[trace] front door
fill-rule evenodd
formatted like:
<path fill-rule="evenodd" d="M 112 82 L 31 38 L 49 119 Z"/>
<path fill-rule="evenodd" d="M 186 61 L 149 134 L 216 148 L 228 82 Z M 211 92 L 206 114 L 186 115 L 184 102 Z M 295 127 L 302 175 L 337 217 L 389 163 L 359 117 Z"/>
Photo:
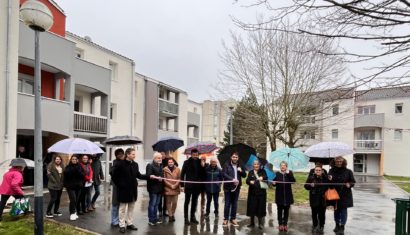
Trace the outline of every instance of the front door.
<path fill-rule="evenodd" d="M 355 154 L 354 157 L 354 172 L 357 173 L 367 173 L 367 155 L 365 154 Z"/>

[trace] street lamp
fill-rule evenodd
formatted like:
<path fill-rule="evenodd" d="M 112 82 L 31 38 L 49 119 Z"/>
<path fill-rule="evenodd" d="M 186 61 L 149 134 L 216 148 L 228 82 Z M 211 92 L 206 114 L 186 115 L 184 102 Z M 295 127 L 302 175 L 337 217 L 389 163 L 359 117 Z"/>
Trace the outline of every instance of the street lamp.
<path fill-rule="evenodd" d="M 233 143 L 233 111 L 234 107 L 232 106 L 229 107 L 230 111 L 230 145 L 234 144 Z"/>
<path fill-rule="evenodd" d="M 41 115 L 41 71 L 39 35 L 42 32 L 49 30 L 53 24 L 53 16 L 48 7 L 39 1 L 29 0 L 24 2 L 20 9 L 20 17 L 24 23 L 34 30 L 35 34 L 35 53 L 34 84 L 35 106 L 35 115 L 34 138 L 34 158 L 35 162 L 34 177 L 34 202 L 35 224 L 34 230 L 36 235 L 43 235 L 43 174 L 42 151 L 42 138 Z"/>

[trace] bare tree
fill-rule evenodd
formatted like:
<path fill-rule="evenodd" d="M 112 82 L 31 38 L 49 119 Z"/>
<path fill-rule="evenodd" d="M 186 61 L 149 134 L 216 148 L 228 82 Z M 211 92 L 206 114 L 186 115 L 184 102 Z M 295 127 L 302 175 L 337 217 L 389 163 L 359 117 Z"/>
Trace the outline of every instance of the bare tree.
<path fill-rule="evenodd" d="M 410 61 L 410 35 L 407 30 L 410 22 L 410 2 L 406 0 L 378 0 L 374 1 L 366 0 L 291 0 L 278 2 L 273 0 L 255 0 L 249 7 L 263 7 L 269 11 L 270 17 L 262 23 L 247 23 L 234 19 L 237 24 L 246 29 L 262 29 L 272 25 L 271 30 L 284 30 L 296 34 L 308 34 L 328 38 L 339 39 L 345 42 L 346 46 L 338 53 L 344 55 L 348 62 L 365 62 L 366 74 L 358 77 L 351 85 L 373 87 L 386 87 L 410 84 L 409 67 Z M 297 27 L 290 30 L 279 27 L 274 23 L 285 21 L 293 21 L 297 25 L 303 22 L 304 27 Z M 349 45 L 365 42 L 360 46 L 365 47 L 370 44 L 372 53 Z"/>
<path fill-rule="evenodd" d="M 304 118 L 311 106 L 316 106 L 318 101 L 318 93 L 327 89 L 342 89 L 346 81 L 343 77 L 344 67 L 342 58 L 336 54 L 334 41 L 325 38 L 303 34 L 296 35 L 288 33 L 284 30 L 279 31 L 265 30 L 248 31 L 244 39 L 241 35 L 232 33 L 232 45 L 224 45 L 225 49 L 222 59 L 226 69 L 220 73 L 219 90 L 225 93 L 232 92 L 231 95 L 243 95 L 248 92 L 255 96 L 262 111 L 254 112 L 244 111 L 244 116 L 247 112 L 250 120 L 260 121 L 262 127 L 254 130 L 264 132 L 272 150 L 276 149 L 276 141 L 279 140 L 289 146 L 294 147 L 299 138 L 296 134 L 299 128 L 304 122 Z M 269 27 L 286 27 L 282 24 Z M 338 99 L 335 94 L 333 98 Z"/>

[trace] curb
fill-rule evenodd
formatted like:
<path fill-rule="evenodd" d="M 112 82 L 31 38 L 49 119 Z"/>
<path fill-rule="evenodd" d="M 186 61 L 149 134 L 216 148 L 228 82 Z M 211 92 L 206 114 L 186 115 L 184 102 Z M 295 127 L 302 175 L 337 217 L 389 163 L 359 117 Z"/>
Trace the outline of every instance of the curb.
<path fill-rule="evenodd" d="M 66 223 L 58 221 L 53 219 L 46 218 L 44 219 L 60 225 L 64 225 L 73 227 L 77 230 L 88 233 L 96 235 L 102 235 L 102 234 L 92 231 L 86 229 L 71 225 L 71 224 Z"/>
<path fill-rule="evenodd" d="M 387 182 L 388 182 L 395 187 L 405 194 L 409 196 L 410 196 L 410 193 L 406 191 L 397 185 L 392 181 L 388 180 L 387 178 L 383 177 L 383 179 Z"/>

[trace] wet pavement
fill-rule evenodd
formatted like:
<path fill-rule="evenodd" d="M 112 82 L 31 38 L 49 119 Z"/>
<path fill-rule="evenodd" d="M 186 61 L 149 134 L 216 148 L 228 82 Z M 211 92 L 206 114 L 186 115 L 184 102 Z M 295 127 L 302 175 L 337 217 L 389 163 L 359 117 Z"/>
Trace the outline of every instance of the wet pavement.
<path fill-rule="evenodd" d="M 223 198 L 219 197 L 220 203 L 220 217 L 216 219 L 212 213 L 209 220 L 201 218 L 201 223 L 197 225 L 184 226 L 183 215 L 183 209 L 184 193 L 179 196 L 175 222 L 171 223 L 166 222 L 156 226 L 149 226 L 147 216 L 148 198 L 148 194 L 145 187 L 139 187 L 139 197 L 136 204 L 134 214 L 134 224 L 140 229 L 137 231 L 127 231 L 126 234 L 138 234 L 155 235 L 157 234 L 172 235 L 220 234 L 239 235 L 254 234 L 259 235 L 270 234 L 274 235 L 279 234 L 311 234 L 311 217 L 310 208 L 306 206 L 292 206 L 290 212 L 288 233 L 278 231 L 276 211 L 276 205 L 273 203 L 268 203 L 267 214 L 265 221 L 265 226 L 263 230 L 256 228 L 250 229 L 246 227 L 250 220 L 246 215 L 246 199 L 240 199 L 238 207 L 238 217 L 239 227 L 235 227 L 231 226 L 227 227 L 222 227 L 223 202 Z M 403 197 L 408 198 L 409 196 L 395 186 L 379 177 L 363 176 L 356 176 L 357 182 L 378 183 L 376 184 L 359 184 L 354 187 L 354 207 L 348 210 L 349 214 L 345 234 L 384 234 L 382 235 L 394 234 L 394 227 L 395 205 L 391 198 Z M 68 204 L 68 198 L 66 192 L 63 192 L 61 211 L 63 216 L 53 219 L 102 234 L 120 234 L 117 228 L 111 228 L 110 224 L 111 218 L 111 193 L 109 187 L 104 187 L 96 205 L 97 209 L 95 211 L 82 216 L 76 221 L 69 221 Z M 326 213 L 326 222 L 324 234 L 333 234 L 332 229 L 334 228 L 333 211 L 329 208 Z M 48 195 L 45 195 L 45 202 L 48 202 Z"/>

